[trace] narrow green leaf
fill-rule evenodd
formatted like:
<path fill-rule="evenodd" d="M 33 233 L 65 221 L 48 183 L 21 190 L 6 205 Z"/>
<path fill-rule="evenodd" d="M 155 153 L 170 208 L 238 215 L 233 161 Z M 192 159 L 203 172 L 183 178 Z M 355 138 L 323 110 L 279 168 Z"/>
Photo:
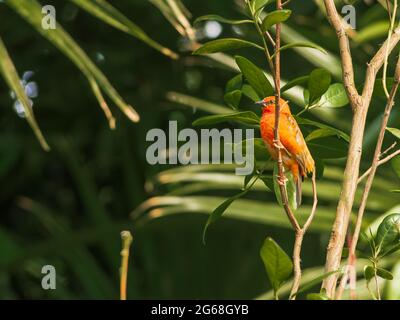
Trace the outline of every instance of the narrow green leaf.
<path fill-rule="evenodd" d="M 1 38 L 0 39 L 0 74 L 2 75 L 10 89 L 14 92 L 18 100 L 20 101 L 24 108 L 26 120 L 32 129 L 36 137 L 44 150 L 49 151 L 50 148 L 45 139 L 35 119 L 31 105 L 29 99 L 26 95 L 25 91 L 22 85 L 16 69 Z"/>
<path fill-rule="evenodd" d="M 379 253 L 383 254 L 389 250 L 393 248 L 393 246 L 400 244 L 400 214 L 395 213 L 389 215 L 382 221 L 377 230 L 375 238 L 375 243 L 379 251 Z"/>
<path fill-rule="evenodd" d="M 244 111 L 240 112 L 237 112 L 229 114 L 217 115 L 206 116 L 198 119 L 193 122 L 193 126 L 198 126 L 211 125 L 223 122 L 229 121 L 233 121 L 249 125 L 259 125 L 260 119 L 256 114 L 250 111 Z"/>
<path fill-rule="evenodd" d="M 226 200 L 221 204 L 210 214 L 206 223 L 203 230 L 203 243 L 205 244 L 207 230 L 208 230 L 209 226 L 220 218 L 221 218 L 224 213 L 233 202 L 247 194 L 250 189 L 250 187 L 236 195 Z"/>
<path fill-rule="evenodd" d="M 252 42 L 235 38 L 225 38 L 221 39 L 213 40 L 204 44 L 198 49 L 193 52 L 194 55 L 203 55 L 233 50 L 244 48 L 253 47 L 262 50 L 264 49 L 262 47 Z"/>
<path fill-rule="evenodd" d="M 75 4 L 85 10 L 89 13 L 105 22 L 110 25 L 122 31 L 135 37 L 165 55 L 173 59 L 177 59 L 179 57 L 176 53 L 169 49 L 161 45 L 155 41 L 150 37 L 138 26 L 129 19 L 122 13 L 106 1 L 104 0 L 70 0 Z"/>
<path fill-rule="evenodd" d="M 291 10 L 278 10 L 270 12 L 266 15 L 262 22 L 262 26 L 261 27 L 263 32 L 267 31 L 274 25 L 285 21 L 289 18 L 291 14 Z"/>
<path fill-rule="evenodd" d="M 276 293 L 284 282 L 291 276 L 293 269 L 293 265 L 292 261 L 288 255 L 284 251 L 272 238 L 269 237 L 265 239 L 260 251 L 260 255 L 264 264 L 265 269 L 270 282 L 275 292 Z"/>
<path fill-rule="evenodd" d="M 274 90 L 272 86 L 266 77 L 262 70 L 255 65 L 249 60 L 245 58 L 240 56 L 235 57 L 236 62 L 242 73 L 245 78 L 257 93 L 259 97 L 264 98 L 274 94 Z"/>
<path fill-rule="evenodd" d="M 312 105 L 320 99 L 323 94 L 327 91 L 330 85 L 331 81 L 331 76 L 329 72 L 324 69 L 320 68 L 321 69 L 315 69 L 315 70 L 311 72 L 308 83 L 309 99 L 309 104 Z"/>
<path fill-rule="evenodd" d="M 201 22 L 210 20 L 217 21 L 223 23 L 235 25 L 251 23 L 253 23 L 253 21 L 249 20 L 234 20 L 225 18 L 218 15 L 210 14 L 212 15 L 205 15 L 198 18 L 194 21 L 194 23 L 195 25 Z"/>
<path fill-rule="evenodd" d="M 316 139 L 332 136 L 336 136 L 337 135 L 336 132 L 329 129 L 323 128 L 325 129 L 318 129 L 311 132 L 305 139 L 308 142 L 313 140 Z"/>

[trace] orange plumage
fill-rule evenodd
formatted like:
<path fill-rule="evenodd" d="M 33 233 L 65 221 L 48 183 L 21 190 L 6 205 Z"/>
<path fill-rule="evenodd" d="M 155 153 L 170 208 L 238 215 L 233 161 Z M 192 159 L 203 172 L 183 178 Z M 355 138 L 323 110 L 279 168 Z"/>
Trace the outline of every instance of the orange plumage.
<path fill-rule="evenodd" d="M 296 186 L 296 197 L 298 207 L 301 203 L 301 186 L 302 180 L 306 177 L 308 173 L 312 173 L 315 169 L 315 164 L 301 132 L 296 121 L 292 115 L 287 101 L 280 99 L 280 106 L 279 136 L 282 147 L 282 159 L 285 170 L 291 170 Z M 259 103 L 263 106 L 262 116 L 260 125 L 261 131 L 261 135 L 271 156 L 274 160 L 278 160 L 278 154 L 274 144 L 275 110 L 275 97 L 271 96 L 266 98 Z"/>

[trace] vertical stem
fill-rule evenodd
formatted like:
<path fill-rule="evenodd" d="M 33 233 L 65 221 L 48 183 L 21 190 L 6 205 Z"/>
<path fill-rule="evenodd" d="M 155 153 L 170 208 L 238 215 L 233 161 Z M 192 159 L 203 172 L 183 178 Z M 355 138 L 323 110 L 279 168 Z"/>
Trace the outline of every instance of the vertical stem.
<path fill-rule="evenodd" d="M 301 279 L 301 252 L 302 244 L 304 236 L 304 232 L 302 229 L 298 229 L 295 233 L 295 239 L 293 253 L 293 263 L 294 275 L 292 287 L 290 295 L 290 300 L 295 300 L 296 298 L 296 294 L 299 288 Z"/>
<path fill-rule="evenodd" d="M 122 243 L 121 258 L 120 279 L 120 300 L 126 300 L 127 294 L 126 296 L 127 286 L 128 271 L 129 261 L 129 251 L 133 238 L 130 232 L 128 231 L 122 231 L 121 234 Z"/>

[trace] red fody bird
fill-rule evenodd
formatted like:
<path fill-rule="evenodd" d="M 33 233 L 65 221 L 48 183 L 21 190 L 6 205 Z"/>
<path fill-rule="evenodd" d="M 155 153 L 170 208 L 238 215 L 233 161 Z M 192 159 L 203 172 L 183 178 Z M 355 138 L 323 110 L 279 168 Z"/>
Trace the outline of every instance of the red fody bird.
<path fill-rule="evenodd" d="M 292 115 L 287 101 L 280 99 L 279 137 L 281 145 L 282 160 L 285 170 L 291 171 L 296 185 L 296 200 L 298 208 L 301 203 L 301 185 L 304 178 L 310 173 L 314 172 L 315 168 L 315 164 L 302 134 L 296 121 Z M 257 103 L 263 106 L 262 116 L 260 125 L 262 138 L 271 156 L 274 160 L 278 160 L 278 153 L 274 142 L 275 114 L 275 103 L 276 101 L 274 96 L 270 96 Z"/>

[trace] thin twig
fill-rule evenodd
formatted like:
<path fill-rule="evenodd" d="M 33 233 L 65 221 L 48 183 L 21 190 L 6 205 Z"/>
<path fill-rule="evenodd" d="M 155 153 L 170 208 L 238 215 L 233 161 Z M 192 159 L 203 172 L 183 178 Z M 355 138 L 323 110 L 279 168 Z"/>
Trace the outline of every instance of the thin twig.
<path fill-rule="evenodd" d="M 377 142 L 370 170 L 367 181 L 365 185 L 361 201 L 358 212 L 355 228 L 351 242 L 349 251 L 349 255 L 348 264 L 353 267 L 355 267 L 354 263 L 355 252 L 358 241 L 365 209 L 376 171 L 379 165 L 382 147 L 388 121 L 394 104 L 394 100 L 400 83 L 400 57 L 397 63 L 396 68 L 393 87 L 392 88 L 385 109 Z M 339 299 L 342 297 L 338 296 L 337 298 Z"/>
<path fill-rule="evenodd" d="M 120 300 L 126 300 L 127 296 L 126 294 L 127 290 L 128 265 L 129 263 L 129 252 L 130 248 L 133 238 L 130 232 L 128 231 L 122 231 L 121 234 L 122 243 L 121 258 L 120 279 Z"/>
<path fill-rule="evenodd" d="M 384 158 L 378 161 L 378 166 L 382 165 L 386 163 L 396 156 L 400 154 L 400 149 L 390 154 Z M 358 183 L 360 183 L 369 175 L 371 171 L 371 167 L 358 179 Z"/>

